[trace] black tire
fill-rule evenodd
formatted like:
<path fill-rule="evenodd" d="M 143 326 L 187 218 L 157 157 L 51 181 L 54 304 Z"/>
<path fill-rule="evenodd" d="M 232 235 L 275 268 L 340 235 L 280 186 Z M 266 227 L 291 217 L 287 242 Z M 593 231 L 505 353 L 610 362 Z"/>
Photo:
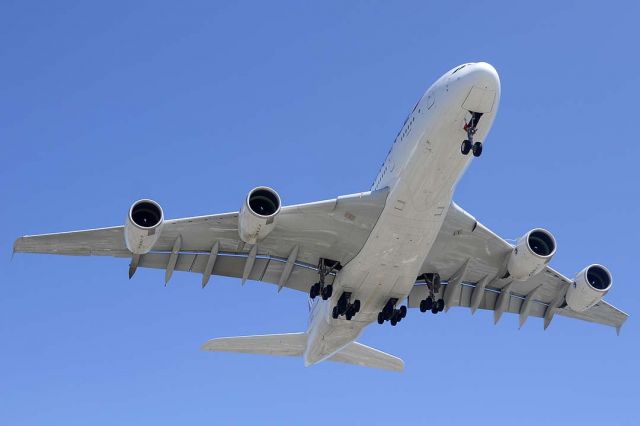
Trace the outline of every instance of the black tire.
<path fill-rule="evenodd" d="M 389 320 L 392 318 L 393 314 L 393 309 L 386 309 L 382 311 L 383 315 L 383 317 L 385 320 Z"/>
<path fill-rule="evenodd" d="M 401 318 L 405 318 L 407 314 L 407 307 L 403 305 L 400 308 L 400 316 Z"/>
<path fill-rule="evenodd" d="M 391 326 L 395 326 L 397 325 L 397 321 L 395 317 L 391 318 L 390 322 Z"/>
<path fill-rule="evenodd" d="M 423 314 L 424 313 L 428 310 L 426 306 L 426 300 L 421 300 L 420 305 L 420 310 Z"/>
<path fill-rule="evenodd" d="M 442 312 L 444 310 L 445 304 L 443 299 L 439 299 L 436 304 L 436 309 L 437 307 L 438 312 Z"/>
<path fill-rule="evenodd" d="M 470 141 L 468 140 L 464 140 L 461 145 L 461 153 L 464 155 L 468 155 L 469 153 L 472 149 L 472 145 Z"/>
<path fill-rule="evenodd" d="M 379 312 L 378 315 L 377 320 L 378 324 L 382 325 L 385 321 L 385 320 L 383 316 L 382 312 Z"/>
<path fill-rule="evenodd" d="M 482 144 L 481 142 L 477 142 L 473 144 L 472 150 L 473 154 L 475 157 L 479 157 L 482 153 Z"/>
<path fill-rule="evenodd" d="M 333 287 L 332 285 L 328 285 L 325 287 L 327 294 L 327 299 L 330 298 L 331 298 L 333 291 Z"/>
<path fill-rule="evenodd" d="M 356 299 L 354 302 L 353 306 L 354 312 L 355 313 L 359 312 L 361 307 L 361 303 L 359 299 Z"/>
<path fill-rule="evenodd" d="M 347 313 L 348 307 L 345 297 L 341 297 L 338 301 L 338 305 L 337 303 L 338 308 L 338 312 L 341 314 Z"/>
<path fill-rule="evenodd" d="M 426 299 L 424 300 L 425 304 L 425 313 L 427 310 L 431 310 L 433 307 L 433 300 L 430 296 Z"/>
<path fill-rule="evenodd" d="M 352 319 L 353 315 L 353 313 L 349 310 L 348 310 L 345 315 L 346 320 L 349 321 Z"/>
<path fill-rule="evenodd" d="M 337 319 L 339 315 L 338 314 L 337 306 L 335 306 L 332 311 L 332 317 L 335 319 Z"/>
<path fill-rule="evenodd" d="M 309 292 L 309 296 L 312 300 L 313 299 L 316 297 L 315 294 L 316 284 L 313 284 L 310 288 Z"/>
<path fill-rule="evenodd" d="M 439 312 L 437 308 L 438 307 L 434 305 L 431 310 L 432 314 L 437 314 Z"/>

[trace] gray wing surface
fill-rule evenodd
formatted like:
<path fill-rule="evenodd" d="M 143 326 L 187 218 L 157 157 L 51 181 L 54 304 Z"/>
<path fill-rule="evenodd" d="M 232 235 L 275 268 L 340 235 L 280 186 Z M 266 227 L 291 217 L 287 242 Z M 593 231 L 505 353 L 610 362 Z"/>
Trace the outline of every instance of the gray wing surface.
<path fill-rule="evenodd" d="M 555 314 L 614 327 L 619 330 L 627 318 L 626 314 L 603 300 L 585 312 L 576 312 L 566 307 L 564 301 L 567 289 L 574 282 L 550 267 L 525 281 L 514 281 L 509 278 L 502 278 L 506 270 L 506 263 L 513 246 L 484 226 L 456 204 L 452 203 L 436 241 L 421 269 L 422 273 L 438 272 L 445 282 L 442 290 L 447 308 L 457 306 L 479 309 L 493 310 L 495 322 L 499 320 L 504 312 L 519 314 L 521 327 L 529 316 L 544 318 L 544 326 L 547 327 Z M 416 307 L 429 294 L 426 286 L 418 282 L 409 296 L 409 307 Z"/>
<path fill-rule="evenodd" d="M 257 254 L 253 265 L 248 272 L 244 270 L 252 247 L 243 243 L 238 236 L 238 212 L 170 220 L 166 221 L 161 235 L 150 253 L 141 256 L 138 267 L 166 269 L 176 240 L 180 235 L 182 241 L 174 270 L 204 273 L 213 245 L 217 242 L 219 250 L 212 274 L 217 275 L 242 278 L 246 273 L 248 279 L 273 283 L 306 292 L 317 277 L 316 268 L 321 257 L 339 261 L 344 265 L 360 251 L 377 221 L 385 205 L 388 189 L 343 196 L 330 200 L 284 207 L 279 214 L 276 227 L 266 238 L 257 244 Z M 72 255 L 96 255 L 120 257 L 132 257 L 125 245 L 122 226 L 108 228 L 21 237 L 14 242 L 14 252 Z M 291 271 L 285 283 L 280 283 L 289 258 L 295 254 Z"/>

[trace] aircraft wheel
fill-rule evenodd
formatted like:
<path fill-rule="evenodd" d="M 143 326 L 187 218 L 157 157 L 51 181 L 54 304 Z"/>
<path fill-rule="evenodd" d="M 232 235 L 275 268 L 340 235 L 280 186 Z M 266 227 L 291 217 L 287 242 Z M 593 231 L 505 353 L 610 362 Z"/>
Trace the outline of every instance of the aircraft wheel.
<path fill-rule="evenodd" d="M 361 303 L 359 299 L 356 299 L 354 302 L 353 306 L 354 312 L 355 313 L 359 312 L 361 307 Z"/>
<path fill-rule="evenodd" d="M 310 298 L 313 299 L 319 295 L 319 283 L 316 283 L 312 285 L 310 289 Z"/>
<path fill-rule="evenodd" d="M 400 307 L 400 316 L 401 318 L 405 318 L 407 314 L 407 309 L 404 305 Z"/>
<path fill-rule="evenodd" d="M 462 143 L 461 148 L 461 152 L 463 155 L 467 155 L 472 149 L 472 143 L 468 140 L 464 140 Z"/>
<path fill-rule="evenodd" d="M 335 319 L 337 319 L 339 315 L 338 316 L 338 311 L 337 306 L 335 306 L 332 311 L 332 317 Z"/>
<path fill-rule="evenodd" d="M 377 319 L 378 324 L 383 324 L 385 320 L 383 315 L 381 311 L 380 313 L 379 311 Z"/>
<path fill-rule="evenodd" d="M 323 300 L 327 300 L 331 297 L 332 293 L 332 285 L 328 285 L 324 287 L 321 292 L 322 298 Z"/>
<path fill-rule="evenodd" d="M 397 325 L 397 321 L 395 317 L 390 320 L 391 326 L 395 326 Z"/>
<path fill-rule="evenodd" d="M 430 297 L 426 297 L 428 298 L 424 300 L 425 304 L 425 312 L 428 310 L 432 309 L 433 305 L 434 305 L 432 297 L 429 296 Z"/>
<path fill-rule="evenodd" d="M 436 307 L 439 313 L 440 312 L 444 310 L 444 308 L 445 304 L 443 299 L 439 299 L 436 305 Z"/>
<path fill-rule="evenodd" d="M 426 300 L 421 300 L 420 305 L 420 310 L 423 314 L 424 313 L 428 310 L 426 306 Z"/>
<path fill-rule="evenodd" d="M 431 310 L 432 314 L 437 314 L 439 312 L 437 308 L 438 307 L 434 305 Z"/>
<path fill-rule="evenodd" d="M 475 157 L 479 157 L 482 153 L 482 144 L 481 142 L 477 142 L 475 143 L 474 143 L 472 148 L 473 154 Z"/>
<path fill-rule="evenodd" d="M 338 301 L 337 308 L 338 306 L 338 312 L 341 314 L 347 313 L 348 307 L 345 297 L 341 297 Z"/>

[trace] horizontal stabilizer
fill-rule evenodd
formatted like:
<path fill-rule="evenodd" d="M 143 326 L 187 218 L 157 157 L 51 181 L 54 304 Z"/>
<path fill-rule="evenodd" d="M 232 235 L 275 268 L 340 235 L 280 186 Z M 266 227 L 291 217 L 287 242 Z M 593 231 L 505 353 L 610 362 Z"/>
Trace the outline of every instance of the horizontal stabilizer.
<path fill-rule="evenodd" d="M 307 337 L 305 333 L 289 333 L 285 334 L 278 334 L 219 338 L 209 340 L 202 346 L 202 350 L 220 352 L 232 352 L 256 354 L 278 355 L 285 356 L 298 356 L 302 355 L 305 349 Z"/>
<path fill-rule="evenodd" d="M 328 360 L 373 368 L 377 368 L 395 371 L 403 371 L 404 367 L 404 363 L 402 359 L 357 342 L 352 342 Z"/>
<path fill-rule="evenodd" d="M 286 334 L 277 334 L 216 338 L 208 341 L 202 346 L 202 350 L 218 352 L 229 352 L 287 356 L 302 356 L 305 350 L 307 339 L 307 333 L 288 333 Z M 353 341 L 340 351 L 327 360 L 362 366 L 401 372 L 404 368 L 404 363 L 401 359 L 378 350 Z"/>

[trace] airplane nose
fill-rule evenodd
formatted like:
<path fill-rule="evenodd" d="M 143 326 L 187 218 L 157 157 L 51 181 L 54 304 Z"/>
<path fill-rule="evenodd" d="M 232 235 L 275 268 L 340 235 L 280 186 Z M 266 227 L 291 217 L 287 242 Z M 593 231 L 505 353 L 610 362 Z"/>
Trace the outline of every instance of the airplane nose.
<path fill-rule="evenodd" d="M 479 62 L 468 65 L 467 69 L 462 78 L 467 84 L 484 89 L 493 90 L 499 90 L 500 84 L 500 80 L 497 71 L 491 64 L 484 62 Z"/>

